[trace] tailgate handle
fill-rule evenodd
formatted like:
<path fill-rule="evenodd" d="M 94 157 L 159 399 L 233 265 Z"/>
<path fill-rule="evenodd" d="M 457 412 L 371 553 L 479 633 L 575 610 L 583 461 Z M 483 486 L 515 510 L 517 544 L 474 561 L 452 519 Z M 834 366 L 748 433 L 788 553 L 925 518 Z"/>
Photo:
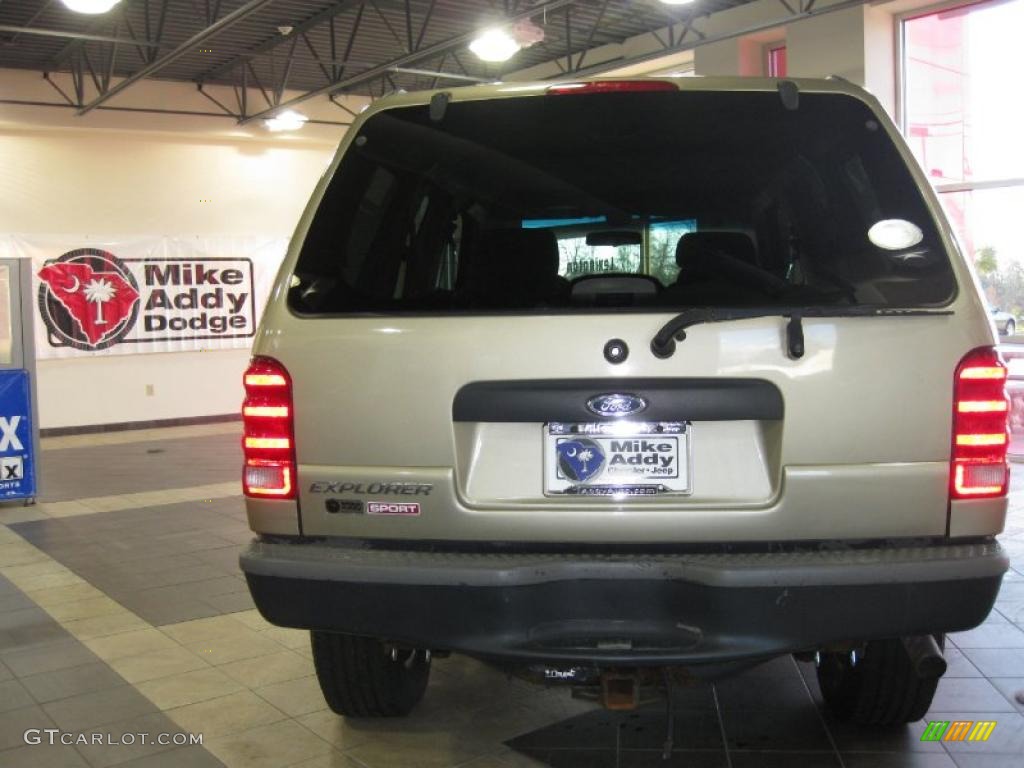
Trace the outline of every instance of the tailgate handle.
<path fill-rule="evenodd" d="M 454 422 L 583 422 L 612 421 L 614 417 L 597 415 L 587 408 L 587 401 L 602 393 L 628 393 L 642 398 L 648 406 L 635 417 L 645 421 L 698 421 L 781 420 L 785 414 L 781 391 L 772 383 L 763 379 L 704 378 L 614 379 L 587 379 L 487 381 L 472 382 L 459 389 L 453 401 L 452 414 Z"/>

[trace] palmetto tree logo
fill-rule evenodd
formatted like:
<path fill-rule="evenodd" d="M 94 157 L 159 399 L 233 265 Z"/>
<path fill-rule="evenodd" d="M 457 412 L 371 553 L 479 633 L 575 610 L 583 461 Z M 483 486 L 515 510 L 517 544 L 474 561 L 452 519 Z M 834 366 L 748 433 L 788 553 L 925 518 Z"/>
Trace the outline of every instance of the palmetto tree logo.
<path fill-rule="evenodd" d="M 599 474 L 603 468 L 606 458 L 603 450 L 595 441 L 583 438 L 560 441 L 556 448 L 559 468 L 562 474 L 571 481 L 585 482 Z"/>
<path fill-rule="evenodd" d="M 594 456 L 593 450 L 585 448 L 585 449 L 579 451 L 578 458 L 582 466 L 583 473 L 588 473 L 588 464 L 593 460 Z"/>
<path fill-rule="evenodd" d="M 122 340 L 132 329 L 138 316 L 140 300 L 139 286 L 134 276 L 125 264 L 111 253 L 96 249 L 86 248 L 74 250 L 44 264 L 38 275 L 40 282 L 38 301 L 41 316 L 49 332 L 48 341 L 54 347 L 70 347 L 90 351 L 104 349 Z"/>
<path fill-rule="evenodd" d="M 85 286 L 84 291 L 86 299 L 96 305 L 96 312 L 95 325 L 105 325 L 107 322 L 103 315 L 103 305 L 113 299 L 117 293 L 116 289 L 110 281 L 103 279 L 93 279 Z"/>

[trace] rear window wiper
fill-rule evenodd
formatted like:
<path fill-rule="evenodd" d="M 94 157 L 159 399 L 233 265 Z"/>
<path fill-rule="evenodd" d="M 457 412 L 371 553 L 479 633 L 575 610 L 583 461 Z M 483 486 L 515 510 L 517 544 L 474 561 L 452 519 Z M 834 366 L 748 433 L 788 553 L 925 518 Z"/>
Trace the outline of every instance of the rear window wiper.
<path fill-rule="evenodd" d="M 695 325 L 753 318 L 777 316 L 790 319 L 786 326 L 787 354 L 793 359 L 798 359 L 804 355 L 804 340 L 802 322 L 803 317 L 823 317 L 837 318 L 846 317 L 952 315 L 952 310 L 906 309 L 860 306 L 826 307 L 807 307 L 727 308 L 717 307 L 691 308 L 683 311 L 664 324 L 651 341 L 651 351 L 657 358 L 666 359 L 675 354 L 676 342 L 686 339 L 686 329 Z"/>

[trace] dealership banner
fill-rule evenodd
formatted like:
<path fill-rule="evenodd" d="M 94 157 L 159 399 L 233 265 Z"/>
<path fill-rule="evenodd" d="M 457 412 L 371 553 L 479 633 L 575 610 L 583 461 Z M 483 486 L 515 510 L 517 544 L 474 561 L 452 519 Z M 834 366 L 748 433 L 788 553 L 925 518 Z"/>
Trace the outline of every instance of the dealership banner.
<path fill-rule="evenodd" d="M 10 255 L 31 260 L 35 277 L 35 325 L 37 357 L 46 358 L 241 348 L 250 346 L 274 278 L 285 253 L 287 238 L 226 237 L 190 238 L 154 237 L 110 238 L 76 238 L 65 236 L 10 236 L 0 246 L 0 251 L 13 251 Z"/>

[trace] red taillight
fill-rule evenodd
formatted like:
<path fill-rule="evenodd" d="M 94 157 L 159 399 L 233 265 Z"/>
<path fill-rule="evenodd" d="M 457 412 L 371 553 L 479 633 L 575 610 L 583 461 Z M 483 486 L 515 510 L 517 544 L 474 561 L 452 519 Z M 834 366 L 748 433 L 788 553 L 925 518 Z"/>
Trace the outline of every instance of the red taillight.
<path fill-rule="evenodd" d="M 598 93 L 649 92 L 679 91 L 678 86 L 672 82 L 660 80 L 604 80 L 600 81 L 590 81 L 554 85 L 545 90 L 548 95 L 590 94 Z"/>
<path fill-rule="evenodd" d="M 255 357 L 243 377 L 246 394 L 242 409 L 243 419 L 243 451 L 244 457 L 243 488 L 245 495 L 256 498 L 294 499 L 296 495 L 295 482 L 295 450 L 293 425 L 291 380 L 287 370 L 278 361 L 264 357 Z"/>
<path fill-rule="evenodd" d="M 996 497 L 1007 494 L 1009 467 L 1007 462 L 1008 440 L 1008 401 L 1005 391 L 1007 371 L 995 348 L 978 348 L 967 354 L 958 365 L 955 376 L 952 459 L 951 466 L 951 495 L 953 499 Z"/>

